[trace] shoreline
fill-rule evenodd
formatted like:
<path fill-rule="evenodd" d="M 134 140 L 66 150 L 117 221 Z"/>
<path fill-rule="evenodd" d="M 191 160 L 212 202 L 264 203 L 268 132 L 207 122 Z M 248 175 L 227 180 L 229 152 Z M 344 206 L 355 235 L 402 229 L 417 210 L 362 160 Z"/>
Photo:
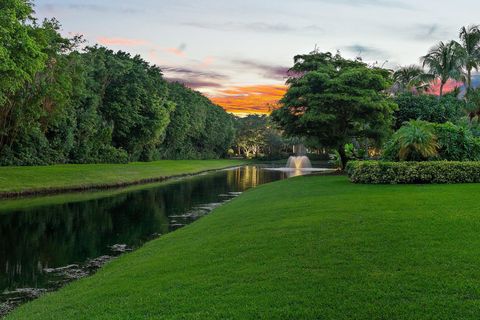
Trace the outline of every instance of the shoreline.
<path fill-rule="evenodd" d="M 102 190 L 115 189 L 132 186 L 166 181 L 172 179 L 181 178 L 198 175 L 209 172 L 225 169 L 235 168 L 236 167 L 246 165 L 247 161 L 241 161 L 235 165 L 221 166 L 215 168 L 205 169 L 197 171 L 181 173 L 177 174 L 160 176 L 156 176 L 148 178 L 144 178 L 128 181 L 123 181 L 107 183 L 94 183 L 82 185 L 63 186 L 55 187 L 35 188 L 16 191 L 0 191 L 0 200 L 5 199 L 25 198 L 46 195 L 54 195 L 74 192 L 78 192 L 96 190 Z"/>
<path fill-rule="evenodd" d="M 250 190 L 190 225 L 146 243 L 141 248 L 111 261 L 90 277 L 72 283 L 55 292 L 47 294 L 14 310 L 5 319 L 37 319 L 93 318 L 140 319 L 146 314 L 152 318 L 182 319 L 267 318 L 314 318 L 318 317 L 371 319 L 404 312 L 407 318 L 442 318 L 446 313 L 450 318 L 475 319 L 470 302 L 465 305 L 465 298 L 480 287 L 475 281 L 478 243 L 478 211 L 475 195 L 480 189 L 479 184 L 457 185 L 359 185 L 350 183 L 345 176 L 320 176 L 310 175 L 266 184 Z M 446 302 L 439 307 L 439 300 Z M 366 290 L 357 289 L 366 285 Z"/>

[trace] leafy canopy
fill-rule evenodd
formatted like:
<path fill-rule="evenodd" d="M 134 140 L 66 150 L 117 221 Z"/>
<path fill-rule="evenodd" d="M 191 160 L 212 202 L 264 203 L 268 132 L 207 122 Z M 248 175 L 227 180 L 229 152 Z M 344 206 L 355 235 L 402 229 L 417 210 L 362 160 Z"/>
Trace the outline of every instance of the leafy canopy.
<path fill-rule="evenodd" d="M 406 122 L 413 120 L 422 120 L 430 122 L 443 123 L 448 121 L 455 122 L 464 116 L 465 102 L 460 100 L 455 97 L 450 95 L 446 95 L 441 99 L 432 95 L 417 95 L 409 93 L 398 94 L 394 99 L 398 105 L 398 109 L 394 113 L 395 120 L 394 125 L 394 129 L 398 129 Z"/>
<path fill-rule="evenodd" d="M 392 115 L 397 105 L 388 97 L 386 90 L 391 86 L 391 79 L 389 71 L 381 68 L 373 68 L 360 61 L 344 59 L 338 54 L 313 52 L 309 54 L 296 56 L 294 60 L 294 66 L 290 69 L 291 76 L 287 82 L 289 88 L 281 102 L 282 106 L 271 114 L 273 119 L 284 130 L 287 135 L 304 137 L 316 140 L 319 145 L 336 149 L 340 154 L 344 167 L 347 161 L 344 146 L 354 138 L 370 138 L 379 140 L 387 133 L 392 122 Z"/>

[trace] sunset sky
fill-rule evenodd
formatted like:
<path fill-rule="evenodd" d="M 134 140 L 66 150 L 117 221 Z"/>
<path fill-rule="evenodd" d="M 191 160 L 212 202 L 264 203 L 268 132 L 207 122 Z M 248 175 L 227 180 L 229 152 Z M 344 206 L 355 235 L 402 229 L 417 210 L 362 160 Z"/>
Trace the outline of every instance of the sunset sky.
<path fill-rule="evenodd" d="M 459 28 L 463 25 L 479 22 L 480 2 L 469 0 L 446 1 L 438 0 L 269 0 L 228 0 L 161 0 L 117 0 L 36 0 L 37 17 L 55 17 L 62 22 L 64 34 L 83 34 L 90 45 L 97 43 L 113 48 L 140 55 L 148 61 L 161 67 L 167 79 L 180 81 L 193 88 L 206 94 L 214 101 L 230 111 L 238 114 L 255 113 L 267 113 L 284 93 L 285 72 L 291 66 L 293 55 L 311 52 L 316 46 L 321 51 L 341 51 L 344 56 L 352 58 L 359 55 L 367 62 L 377 62 L 391 68 L 406 64 L 418 63 L 419 56 L 424 55 L 430 47 L 438 41 L 456 38 Z"/>

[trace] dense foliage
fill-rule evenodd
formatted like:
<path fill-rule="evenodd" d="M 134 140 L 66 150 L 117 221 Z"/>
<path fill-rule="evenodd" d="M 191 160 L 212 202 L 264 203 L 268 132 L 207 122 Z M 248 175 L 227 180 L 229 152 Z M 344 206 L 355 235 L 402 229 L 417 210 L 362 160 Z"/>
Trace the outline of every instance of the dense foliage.
<path fill-rule="evenodd" d="M 235 146 L 237 154 L 245 156 L 246 158 L 259 157 L 266 159 L 275 159 L 288 157 L 287 148 L 293 144 L 284 137 L 282 137 L 281 132 L 274 127 L 271 123 L 270 118 L 264 115 L 256 115 L 252 114 L 242 118 L 236 118 L 235 121 L 236 131 Z"/>
<path fill-rule="evenodd" d="M 347 172 L 351 181 L 355 183 L 378 184 L 404 184 L 427 183 L 463 183 L 480 182 L 480 162 L 439 161 L 417 162 L 396 162 L 374 161 L 350 161 L 347 166 Z"/>
<path fill-rule="evenodd" d="M 290 69 L 294 75 L 288 79 L 289 88 L 281 102 L 283 106 L 272 113 L 273 120 L 289 135 L 304 137 L 316 140 L 319 146 L 332 148 L 338 151 L 344 168 L 347 160 L 345 149 L 345 144 L 350 143 L 352 139 L 365 138 L 372 138 L 378 140 L 387 133 L 392 122 L 392 114 L 396 107 L 395 103 L 387 97 L 386 90 L 391 84 L 389 71 L 379 68 L 372 68 L 357 60 L 347 60 L 337 54 L 314 52 L 294 57 L 295 65 Z"/>
<path fill-rule="evenodd" d="M 178 83 L 168 83 L 169 92 L 168 99 L 173 102 L 176 106 L 170 117 L 171 119 L 165 135 L 165 140 L 158 150 L 158 157 L 164 159 L 192 159 L 215 158 L 225 155 L 233 140 L 235 131 L 233 117 L 225 112 L 222 108 L 212 104 L 212 102 L 204 96 L 197 92 L 189 89 Z"/>
<path fill-rule="evenodd" d="M 385 157 L 394 157 L 401 161 L 408 160 L 412 161 L 425 160 L 437 155 L 438 144 L 437 143 L 437 138 L 432 127 L 429 123 L 418 120 L 412 120 L 404 125 L 395 133 L 385 149 Z"/>
<path fill-rule="evenodd" d="M 383 154 L 383 159 L 393 161 L 403 160 L 412 161 L 438 160 L 461 161 L 476 161 L 480 160 L 480 138 L 474 136 L 469 127 L 456 125 L 450 122 L 442 124 L 414 120 L 407 123 L 394 134 L 390 140 L 386 143 Z"/>
<path fill-rule="evenodd" d="M 39 25 L 32 16 L 32 8 L 28 2 L 19 0 L 5 0 L 0 3 L 0 27 L 2 31 L 0 38 L 0 165 L 37 165 L 57 163 L 122 162 L 142 160 L 146 161 L 163 158 L 217 158 L 223 155 L 230 146 L 234 135 L 231 116 L 199 94 L 179 84 L 170 84 L 165 81 L 159 68 L 150 65 L 140 57 L 95 46 L 79 50 L 81 38 L 66 39 L 59 34 L 59 23 L 55 20 L 46 20 Z"/>
<path fill-rule="evenodd" d="M 394 99 L 398 106 L 398 108 L 394 114 L 395 121 L 394 128 L 398 129 L 406 122 L 410 120 L 422 120 L 430 122 L 443 123 L 449 121 L 454 122 L 459 120 L 464 114 L 465 102 L 458 99 L 450 95 L 442 97 L 442 99 L 432 95 L 417 95 L 410 93 L 398 94 Z"/>

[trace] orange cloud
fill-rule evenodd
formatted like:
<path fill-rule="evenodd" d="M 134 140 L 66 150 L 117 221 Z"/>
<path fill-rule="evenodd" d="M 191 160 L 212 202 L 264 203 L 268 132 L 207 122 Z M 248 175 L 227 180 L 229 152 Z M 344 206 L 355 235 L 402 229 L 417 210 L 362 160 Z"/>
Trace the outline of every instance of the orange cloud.
<path fill-rule="evenodd" d="M 109 45 L 126 46 L 138 46 L 147 45 L 148 43 L 147 41 L 139 39 L 122 38 L 116 37 L 112 38 L 106 37 L 98 37 L 97 40 L 100 44 L 107 46 Z"/>
<path fill-rule="evenodd" d="M 285 85 L 253 85 L 251 86 L 238 86 L 218 91 L 218 93 L 209 95 L 209 98 L 215 103 L 221 106 L 226 110 L 235 114 L 239 114 L 243 115 L 248 114 L 268 114 L 277 106 L 279 101 L 285 93 L 287 88 Z"/>

